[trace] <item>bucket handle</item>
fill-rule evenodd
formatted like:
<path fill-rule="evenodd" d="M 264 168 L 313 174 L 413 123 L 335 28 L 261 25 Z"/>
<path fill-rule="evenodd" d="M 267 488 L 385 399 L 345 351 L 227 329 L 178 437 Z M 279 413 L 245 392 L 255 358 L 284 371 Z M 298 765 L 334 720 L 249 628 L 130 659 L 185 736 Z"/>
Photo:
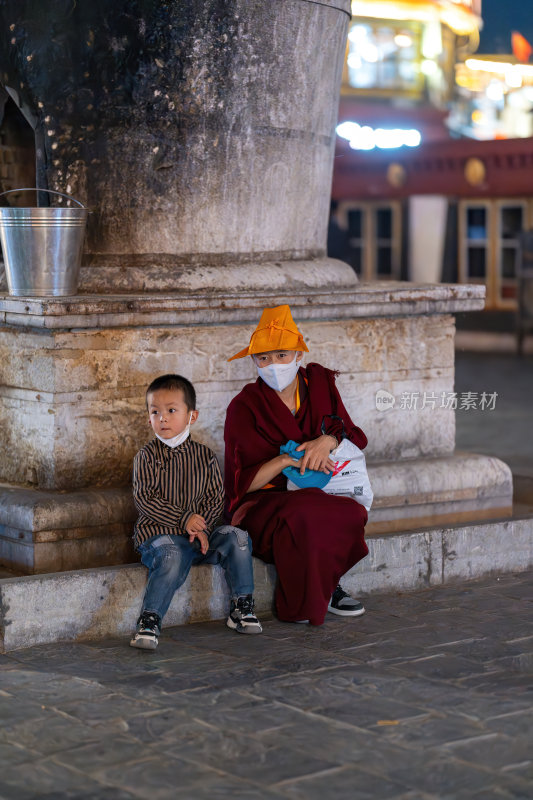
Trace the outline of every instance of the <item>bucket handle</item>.
<path fill-rule="evenodd" d="M 40 189 L 33 187 L 26 187 L 28 188 L 14 189 L 5 191 L 0 193 L 0 197 L 9 193 L 26 191 L 45 192 L 50 193 L 64 197 L 77 203 L 81 208 L 86 209 L 86 207 L 79 201 L 75 198 L 70 195 L 66 194 L 53 190 L 44 189 Z"/>

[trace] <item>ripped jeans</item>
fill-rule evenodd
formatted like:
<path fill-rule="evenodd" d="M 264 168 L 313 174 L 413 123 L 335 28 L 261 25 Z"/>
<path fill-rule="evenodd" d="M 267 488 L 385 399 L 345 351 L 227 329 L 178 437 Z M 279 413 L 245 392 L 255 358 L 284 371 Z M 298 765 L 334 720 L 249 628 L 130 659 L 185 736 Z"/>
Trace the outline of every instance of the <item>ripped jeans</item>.
<path fill-rule="evenodd" d="M 162 619 L 166 613 L 176 590 L 180 588 L 185 581 L 192 565 L 205 564 L 218 564 L 223 567 L 232 598 L 252 594 L 254 589 L 250 539 L 245 531 L 229 525 L 222 525 L 215 529 L 209 538 L 209 549 L 205 555 L 195 549 L 186 536 L 176 535 L 164 535 L 155 537 L 139 547 L 142 563 L 150 570 L 141 611 L 155 612 Z"/>

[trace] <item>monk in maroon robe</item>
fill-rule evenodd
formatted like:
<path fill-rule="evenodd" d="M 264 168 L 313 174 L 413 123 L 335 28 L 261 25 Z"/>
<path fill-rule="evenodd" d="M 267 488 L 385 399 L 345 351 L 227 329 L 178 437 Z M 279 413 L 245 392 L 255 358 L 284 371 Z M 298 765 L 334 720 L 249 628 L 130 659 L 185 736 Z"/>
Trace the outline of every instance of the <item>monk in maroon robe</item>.
<path fill-rule="evenodd" d="M 275 598 L 276 613 L 281 620 L 322 625 L 328 610 L 344 616 L 356 616 L 364 612 L 362 605 L 348 596 L 338 585 L 341 576 L 369 553 L 363 535 L 368 512 L 351 497 L 329 495 L 316 487 L 287 492 L 287 480 L 281 471 L 288 466 L 330 472 L 334 467 L 329 455 L 344 435 L 362 449 L 367 445 L 366 435 L 350 419 L 335 384 L 335 373 L 317 364 L 309 364 L 306 369 L 298 366 L 306 346 L 292 319 L 288 305 L 274 309 L 266 309 L 247 349 L 232 358 L 252 355 L 260 376 L 254 384 L 247 384 L 229 405 L 225 425 L 225 468 L 226 514 L 231 523 L 246 528 L 251 538 L 255 555 L 266 562 L 275 564 L 278 576 Z M 296 463 L 289 454 L 280 454 L 280 447 L 290 440 L 300 442 L 305 455 Z"/>

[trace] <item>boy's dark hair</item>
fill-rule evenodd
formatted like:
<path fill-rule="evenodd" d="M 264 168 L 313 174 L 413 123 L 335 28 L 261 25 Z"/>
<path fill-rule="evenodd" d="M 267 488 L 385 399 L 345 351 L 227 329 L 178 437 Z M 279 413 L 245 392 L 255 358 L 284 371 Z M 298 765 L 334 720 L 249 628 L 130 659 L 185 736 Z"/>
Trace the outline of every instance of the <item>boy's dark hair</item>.
<path fill-rule="evenodd" d="M 149 394 L 162 389 L 171 390 L 182 390 L 184 399 L 188 411 L 196 410 L 196 393 L 194 387 L 190 381 L 184 377 L 176 374 L 165 374 L 153 380 L 146 391 L 146 402 L 148 406 L 148 398 Z"/>

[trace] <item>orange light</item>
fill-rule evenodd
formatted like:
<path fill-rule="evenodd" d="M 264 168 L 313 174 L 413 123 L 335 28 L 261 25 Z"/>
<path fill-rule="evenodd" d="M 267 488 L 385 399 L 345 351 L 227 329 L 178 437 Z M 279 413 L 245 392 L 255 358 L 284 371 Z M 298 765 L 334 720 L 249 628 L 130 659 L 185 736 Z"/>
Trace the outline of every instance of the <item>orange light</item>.
<path fill-rule="evenodd" d="M 518 32 L 512 31 L 512 51 L 517 60 L 527 65 L 532 52 L 532 47 L 525 37 Z"/>

